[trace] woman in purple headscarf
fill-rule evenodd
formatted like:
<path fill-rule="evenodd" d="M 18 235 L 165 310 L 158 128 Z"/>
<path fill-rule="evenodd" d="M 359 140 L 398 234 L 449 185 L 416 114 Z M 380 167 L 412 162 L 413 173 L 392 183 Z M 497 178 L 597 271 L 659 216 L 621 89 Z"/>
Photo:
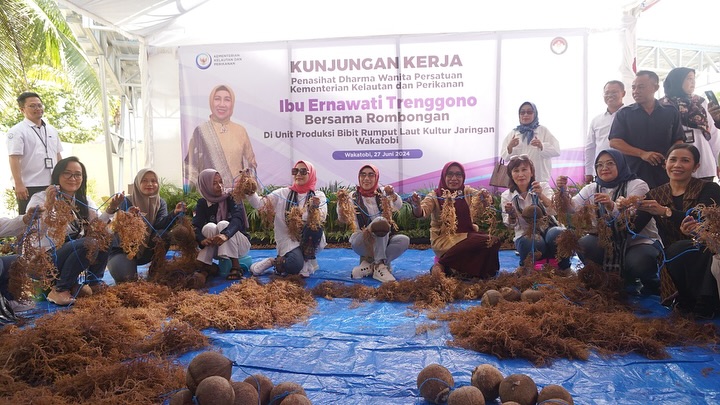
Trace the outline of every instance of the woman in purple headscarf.
<path fill-rule="evenodd" d="M 433 267 L 433 271 L 441 271 L 448 275 L 473 278 L 489 278 L 495 276 L 499 270 L 499 261 L 498 254 L 500 243 L 498 239 L 487 234 L 479 232 L 478 226 L 473 223 L 470 211 L 471 198 L 482 198 L 484 204 L 493 204 L 490 194 L 465 185 L 465 169 L 459 162 L 449 162 L 443 167 L 438 189 L 430 192 L 423 199 L 415 192 L 411 197 L 414 217 L 431 217 L 430 239 L 432 248 L 439 260 Z M 448 226 L 442 217 L 445 212 L 456 218 L 456 227 Z M 447 204 L 452 204 L 452 209 L 448 209 Z"/>
<path fill-rule="evenodd" d="M 213 169 L 204 169 L 198 177 L 198 189 L 203 198 L 198 200 L 195 213 L 192 221 L 198 243 L 201 249 L 197 258 L 201 271 L 212 273 L 211 266 L 214 257 L 230 259 L 232 264 L 228 279 L 235 280 L 242 277 L 242 270 L 239 263 L 239 258 L 247 254 L 251 246 L 248 237 L 245 233 L 248 225 L 244 204 L 235 202 L 232 196 L 225 190 L 222 178 L 219 172 Z"/>

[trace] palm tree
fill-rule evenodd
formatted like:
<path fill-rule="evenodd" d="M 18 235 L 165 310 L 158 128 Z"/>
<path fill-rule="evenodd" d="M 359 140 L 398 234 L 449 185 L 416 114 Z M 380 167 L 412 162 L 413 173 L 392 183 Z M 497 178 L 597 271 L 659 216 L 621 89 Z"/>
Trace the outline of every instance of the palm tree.
<path fill-rule="evenodd" d="M 100 84 L 93 66 L 87 59 L 55 1 L 51 0 L 0 0 L 0 107 L 14 100 L 20 92 L 33 88 L 35 83 L 42 81 L 59 82 L 68 85 L 89 104 L 96 104 L 100 98 Z M 42 66 L 48 66 L 53 69 L 43 69 Z"/>

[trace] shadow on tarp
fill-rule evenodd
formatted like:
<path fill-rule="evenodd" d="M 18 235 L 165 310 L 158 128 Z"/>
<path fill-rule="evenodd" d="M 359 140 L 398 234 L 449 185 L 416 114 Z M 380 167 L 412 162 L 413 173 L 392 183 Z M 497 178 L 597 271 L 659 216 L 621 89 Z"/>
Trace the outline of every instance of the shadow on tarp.
<path fill-rule="evenodd" d="M 449 346 L 447 342 L 453 339 L 446 323 L 438 323 L 411 309 L 409 304 L 397 303 L 358 302 L 348 299 L 327 300 L 319 298 L 316 313 L 305 322 L 288 328 L 220 333 L 214 330 L 206 330 L 213 344 L 238 365 L 234 368 L 233 379 L 243 381 L 248 375 L 259 373 L 266 375 L 276 384 L 287 380 L 301 384 L 314 404 L 426 404 L 418 395 L 416 377 L 423 367 L 436 362 L 448 368 L 455 378 L 455 388 L 470 384 L 471 371 L 479 364 L 488 363 L 497 367 L 505 376 L 522 372 L 533 378 L 540 388 L 549 384 L 562 384 L 572 395 L 576 404 L 637 404 L 662 403 L 687 404 L 720 403 L 720 354 L 702 348 L 669 348 L 670 359 L 655 361 L 633 354 L 606 359 L 593 354 L 588 361 L 558 360 L 548 367 L 536 368 L 526 360 L 500 360 L 493 356 Z M 350 280 L 350 269 L 358 263 L 358 257 L 349 249 L 328 249 L 318 254 L 319 270 L 306 282 L 309 289 L 323 281 L 357 282 L 376 286 L 380 283 L 370 278 L 359 280 Z M 434 259 L 432 250 L 410 250 L 393 263 L 394 274 L 399 279 L 413 278 L 428 271 Z M 654 316 L 666 316 L 668 310 L 658 304 L 658 297 L 636 298 L 638 304 Z M 511 251 L 501 251 L 501 268 L 507 272 L 517 267 L 519 258 Z M 256 250 L 251 252 L 255 261 L 275 254 L 275 250 Z M 478 301 L 454 303 L 453 308 L 464 309 L 478 304 Z M 217 293 L 228 286 L 229 282 L 219 282 L 209 290 Z M 186 366 L 198 352 L 183 355 L 180 361 Z M 426 328 L 430 325 L 439 325 L 438 329 Z"/>
<path fill-rule="evenodd" d="M 429 320 L 425 313 L 413 311 L 410 304 L 396 303 L 358 302 L 348 299 L 329 300 L 318 298 L 318 309 L 306 322 L 286 328 L 221 333 L 212 329 L 204 331 L 214 345 L 238 365 L 233 370 L 233 380 L 241 381 L 251 374 L 262 373 L 277 384 L 288 380 L 301 384 L 314 404 L 428 404 L 419 396 L 416 380 L 418 373 L 430 363 L 439 363 L 449 369 L 455 380 L 455 388 L 470 384 L 471 372 L 478 364 L 489 363 L 498 368 L 505 376 L 516 373 L 528 374 L 540 388 L 551 383 L 561 385 L 571 393 L 576 404 L 639 404 L 661 403 L 684 404 L 720 404 L 720 354 L 701 348 L 669 348 L 670 359 L 655 361 L 634 354 L 605 358 L 592 354 L 588 361 L 557 360 L 549 367 L 537 368 L 525 360 L 500 360 L 496 357 L 447 345 L 453 338 L 446 324 Z M 376 286 L 381 284 L 371 278 L 350 280 L 350 269 L 358 263 L 358 257 L 349 249 L 326 249 L 317 256 L 321 268 L 306 282 L 309 289 L 324 281 L 340 281 Z M 428 271 L 435 259 L 431 250 L 410 250 L 393 263 L 393 272 L 398 279 L 414 278 Z M 666 316 L 668 311 L 658 304 L 658 297 L 634 298 L 649 316 Z M 511 251 L 500 251 L 501 269 L 509 272 L 517 267 L 519 258 Z M 209 292 L 217 293 L 229 286 L 230 282 L 216 278 L 210 282 Z M 275 250 L 252 250 L 253 260 L 274 256 Z M 39 316 L 59 308 L 42 301 L 35 313 Z M 477 304 L 478 300 L 452 304 L 453 309 L 465 309 Z M 199 351 L 180 356 L 179 361 L 186 366 Z M 105 281 L 112 285 L 112 279 L 106 271 Z M 271 279 L 268 275 L 259 278 L 266 283 Z M 147 266 L 140 266 L 139 272 L 147 272 Z"/>

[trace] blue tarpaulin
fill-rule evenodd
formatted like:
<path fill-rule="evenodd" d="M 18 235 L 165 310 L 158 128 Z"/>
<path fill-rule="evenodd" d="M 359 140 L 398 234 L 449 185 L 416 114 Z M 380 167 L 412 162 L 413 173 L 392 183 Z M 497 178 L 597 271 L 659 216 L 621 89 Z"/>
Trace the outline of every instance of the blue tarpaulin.
<path fill-rule="evenodd" d="M 478 365 L 489 362 L 506 375 L 522 373 L 532 377 L 539 388 L 551 384 L 561 385 L 571 393 L 576 404 L 640 404 L 661 403 L 684 404 L 720 404 L 720 357 L 715 348 L 669 348 L 671 359 L 651 360 L 634 354 L 605 358 L 593 354 L 588 361 L 559 360 L 546 367 L 537 368 L 525 360 L 500 360 L 494 356 L 447 345 L 453 338 L 444 322 L 436 329 L 423 327 L 437 322 L 405 303 L 360 302 L 349 299 L 318 299 L 317 311 L 305 322 L 288 328 L 220 333 L 213 330 L 205 331 L 215 346 L 236 363 L 232 379 L 242 381 L 250 374 L 263 373 L 275 383 L 290 381 L 301 384 L 314 404 L 427 404 L 419 395 L 416 383 L 417 374 L 428 364 L 438 363 L 449 369 L 455 381 L 455 388 L 470 384 L 472 370 Z M 358 263 L 358 258 L 350 249 L 326 249 L 318 255 L 319 269 L 307 282 L 308 288 L 329 280 L 378 286 L 380 282 L 370 279 L 350 280 L 350 269 Z M 410 250 L 393 263 L 394 274 L 399 279 L 413 278 L 428 271 L 434 259 L 432 250 Z M 652 316 L 667 316 L 668 310 L 660 305 L 656 297 L 632 298 Z M 502 271 L 512 271 L 519 262 L 513 251 L 500 251 Z M 275 255 L 275 250 L 257 250 L 250 252 L 255 260 Z M 452 304 L 454 309 L 462 309 L 479 304 L 478 300 Z M 223 281 L 211 288 L 210 292 L 218 292 L 230 284 Z M 180 361 L 186 365 L 198 352 L 183 355 Z"/>

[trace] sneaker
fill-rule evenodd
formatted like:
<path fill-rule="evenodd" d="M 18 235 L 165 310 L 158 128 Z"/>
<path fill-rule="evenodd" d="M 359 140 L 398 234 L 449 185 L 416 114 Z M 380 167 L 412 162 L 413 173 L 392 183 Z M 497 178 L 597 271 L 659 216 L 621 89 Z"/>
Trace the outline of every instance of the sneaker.
<path fill-rule="evenodd" d="M 395 281 L 396 279 L 392 274 L 389 267 L 385 263 L 381 262 L 374 266 L 373 277 L 375 279 L 382 282 Z"/>
<path fill-rule="evenodd" d="M 351 279 L 357 279 L 373 275 L 374 271 L 372 263 L 363 260 L 360 264 L 352 269 L 351 274 Z"/>
<path fill-rule="evenodd" d="M 250 271 L 253 275 L 258 276 L 264 274 L 268 270 L 273 267 L 274 263 L 272 258 L 267 258 L 260 261 L 253 263 L 250 267 Z"/>
<path fill-rule="evenodd" d="M 311 262 L 309 261 L 305 261 L 303 267 L 299 273 L 299 275 L 305 278 L 307 278 L 311 276 L 314 272 L 313 266 Z"/>
<path fill-rule="evenodd" d="M 71 304 L 75 302 L 75 297 L 74 299 L 69 291 L 57 291 L 54 287 L 47 296 L 48 301 L 55 304 L 59 306 L 66 306 Z"/>
<path fill-rule="evenodd" d="M 390 224 L 385 220 L 378 220 L 370 223 L 370 230 L 375 236 L 379 237 L 383 237 L 387 235 L 390 231 Z"/>
<path fill-rule="evenodd" d="M 72 287 L 71 292 L 72 296 L 76 298 L 88 297 L 93 295 L 93 291 L 91 287 L 87 284 L 81 284 L 83 285 L 76 284 Z"/>
<path fill-rule="evenodd" d="M 36 308 L 36 302 L 32 300 L 9 300 L 8 302 L 11 309 L 16 313 L 24 312 Z"/>

